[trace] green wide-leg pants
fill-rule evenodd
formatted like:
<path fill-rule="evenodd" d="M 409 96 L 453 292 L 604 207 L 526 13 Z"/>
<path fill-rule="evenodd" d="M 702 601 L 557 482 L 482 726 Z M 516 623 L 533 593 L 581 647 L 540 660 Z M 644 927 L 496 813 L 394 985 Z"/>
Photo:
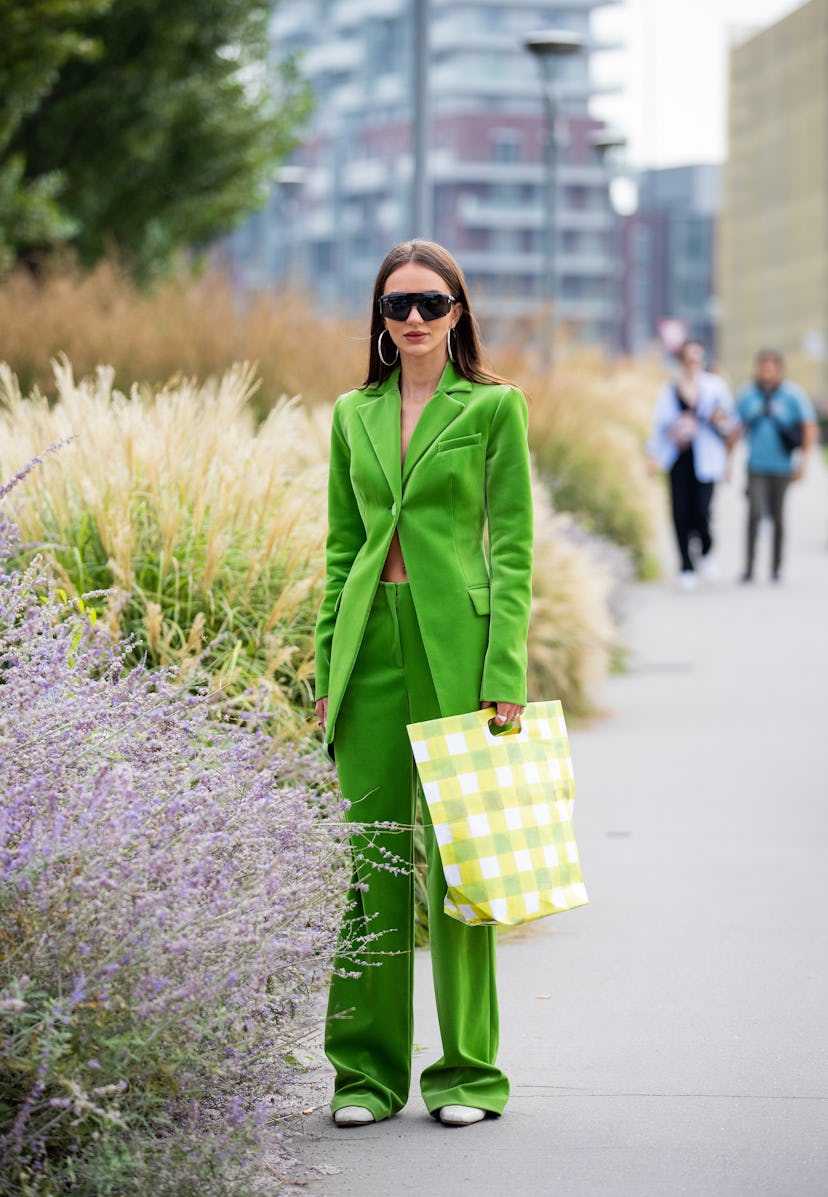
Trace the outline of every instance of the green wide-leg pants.
<path fill-rule="evenodd" d="M 336 763 L 343 795 L 352 803 L 348 818 L 357 825 L 352 838 L 354 873 L 329 1000 L 325 1047 L 336 1074 L 332 1110 L 355 1104 L 369 1109 L 378 1120 L 398 1112 L 407 1102 L 411 1076 L 413 1036 L 413 827 L 418 784 L 405 724 L 441 716 L 408 584 L 380 583 L 335 729 Z M 446 886 L 426 803 L 422 803 L 425 826 L 432 967 L 443 1054 L 422 1073 L 421 1088 L 426 1107 L 434 1115 L 446 1104 L 469 1105 L 500 1115 L 509 1095 L 508 1079 L 495 1065 L 499 1034 L 495 970 L 495 928 L 466 926 L 442 913 Z M 385 821 L 402 826 L 393 830 L 370 827 Z"/>

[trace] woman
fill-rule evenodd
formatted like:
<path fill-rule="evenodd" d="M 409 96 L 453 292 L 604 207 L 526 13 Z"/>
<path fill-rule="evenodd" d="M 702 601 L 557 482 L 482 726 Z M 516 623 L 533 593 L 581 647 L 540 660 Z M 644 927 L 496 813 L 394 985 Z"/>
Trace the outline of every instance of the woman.
<path fill-rule="evenodd" d="M 700 342 L 688 339 L 678 352 L 680 370 L 675 382 L 665 384 L 658 395 L 648 452 L 657 464 L 669 472 L 673 519 L 681 564 L 680 585 L 685 589 L 693 589 L 698 581 L 690 549 L 691 536 L 695 533 L 701 543 L 700 572 L 710 579 L 716 575 L 712 555 L 713 543 L 710 528 L 710 512 L 715 482 L 724 475 L 727 464 L 726 434 L 729 426 L 732 398 L 723 378 L 704 370 L 704 349 Z"/>
<path fill-rule="evenodd" d="M 412 241 L 393 248 L 380 268 L 374 291 L 368 376 L 362 387 L 340 396 L 334 408 L 330 466 L 326 588 L 316 627 L 317 712 L 356 824 L 402 824 L 404 831 L 355 829 L 353 879 L 339 965 L 331 984 L 325 1049 L 336 1071 L 333 1117 L 343 1127 L 392 1116 L 408 1101 L 412 1057 L 413 857 L 416 776 L 405 724 L 495 705 L 500 724 L 520 717 L 526 700 L 526 645 L 531 592 L 532 513 L 525 396 L 485 370 L 461 268 L 445 249 L 429 241 Z M 464 1125 L 501 1113 L 508 1096 L 508 1080 L 495 1064 L 498 1030 L 494 927 L 468 927 L 443 915 L 445 882 L 427 809 L 424 805 L 432 966 L 443 1053 L 422 1075 L 421 1088 L 428 1111 L 446 1125 Z M 356 975 L 347 958 L 348 944 L 368 933 L 374 960 Z M 407 867 L 396 871 L 381 866 L 389 854 L 403 857 Z"/>

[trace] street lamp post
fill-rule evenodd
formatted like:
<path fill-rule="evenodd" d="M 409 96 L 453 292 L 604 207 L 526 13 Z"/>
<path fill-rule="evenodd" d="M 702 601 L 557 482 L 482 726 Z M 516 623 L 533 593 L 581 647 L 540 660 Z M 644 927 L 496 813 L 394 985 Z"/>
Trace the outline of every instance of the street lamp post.
<path fill-rule="evenodd" d="M 298 164 L 285 164 L 276 170 L 274 178 L 274 191 L 278 204 L 277 218 L 279 223 L 278 238 L 281 243 L 280 250 L 281 263 L 275 263 L 277 276 L 281 265 L 281 275 L 289 285 L 295 282 L 296 267 L 295 254 L 295 221 L 299 196 L 306 179 L 306 168 Z"/>
<path fill-rule="evenodd" d="M 619 228 L 619 218 L 612 200 L 610 190 L 613 180 L 613 166 L 615 157 L 626 147 L 627 140 L 623 133 L 611 128 L 594 129 L 589 140 L 600 160 L 607 186 L 607 210 L 611 214 L 612 224 L 610 232 L 610 256 L 613 266 L 611 289 L 613 308 L 616 313 L 620 313 L 623 307 L 621 303 L 619 266 L 621 255 Z M 618 352 L 623 348 L 625 338 L 620 315 L 616 315 L 609 323 L 611 344 L 611 351 Z"/>
<path fill-rule="evenodd" d="M 548 367 L 553 362 L 556 319 L 556 186 L 557 164 L 556 115 L 556 97 L 554 87 L 554 64 L 556 59 L 579 53 L 585 44 L 581 34 L 567 30 L 545 29 L 530 33 L 523 39 L 524 46 L 535 58 L 539 65 L 543 84 L 545 127 L 544 281 L 544 297 L 549 307 L 549 325 L 544 355 Z"/>
<path fill-rule="evenodd" d="M 428 94 L 429 48 L 428 40 L 429 24 L 429 0 L 414 0 L 413 14 L 414 22 L 413 94 L 414 100 L 411 225 L 410 236 L 428 239 L 431 235 L 430 201 L 428 171 Z"/>

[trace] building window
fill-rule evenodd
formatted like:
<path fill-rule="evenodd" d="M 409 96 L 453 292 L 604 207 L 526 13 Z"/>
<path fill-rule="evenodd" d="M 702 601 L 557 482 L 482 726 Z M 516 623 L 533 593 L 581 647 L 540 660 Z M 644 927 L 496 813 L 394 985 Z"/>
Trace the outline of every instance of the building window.
<path fill-rule="evenodd" d="M 520 190 L 515 184 L 494 184 L 489 191 L 489 202 L 495 207 L 500 209 L 505 208 L 512 208 L 520 205 Z"/>
<path fill-rule="evenodd" d="M 567 207 L 573 210 L 586 210 L 589 206 L 589 190 L 586 186 L 580 185 L 566 187 L 565 198 L 565 202 Z"/>
<path fill-rule="evenodd" d="M 632 255 L 635 263 L 642 266 L 649 266 L 653 258 L 653 248 L 651 232 L 646 226 L 639 224 L 633 226 L 632 235 Z"/>
<path fill-rule="evenodd" d="M 493 151 L 492 155 L 495 162 L 506 163 L 515 163 L 522 160 L 522 137 L 517 130 L 509 128 L 502 128 L 493 130 L 492 137 Z"/>
<path fill-rule="evenodd" d="M 496 229 L 491 231 L 490 240 L 490 246 L 491 250 L 497 253 L 516 253 L 520 252 L 520 234 L 518 230 L 506 229 Z"/>

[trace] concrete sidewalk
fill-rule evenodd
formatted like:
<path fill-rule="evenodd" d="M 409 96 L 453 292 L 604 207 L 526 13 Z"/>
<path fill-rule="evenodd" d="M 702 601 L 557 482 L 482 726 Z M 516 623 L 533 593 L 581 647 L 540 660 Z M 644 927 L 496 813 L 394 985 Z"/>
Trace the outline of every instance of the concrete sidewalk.
<path fill-rule="evenodd" d="M 512 1079 L 513 1094 L 503 1118 L 460 1130 L 445 1129 L 426 1116 L 415 1082 L 408 1108 L 395 1119 L 362 1130 L 336 1130 L 325 1108 L 305 1118 L 306 1160 L 330 1173 L 308 1185 L 315 1197 L 379 1197 L 398 1192 L 544 1195 L 566 1192 L 569 1197 L 824 1197 L 828 1192 L 828 502 L 826 473 L 814 457 L 808 479 L 789 494 L 789 555 L 783 585 L 738 586 L 744 513 L 740 465 L 716 497 L 722 582 L 692 594 L 679 593 L 671 581 L 633 589 L 627 635 L 633 650 L 629 673 L 609 681 L 604 698 L 610 716 L 573 735 L 577 787 L 576 824 L 591 905 L 501 938 L 499 969 L 502 1021 L 501 1063 Z M 417 959 L 416 1032 L 419 1068 L 440 1053 L 427 952 Z M 766 543 L 761 545 L 760 577 L 766 576 Z"/>

